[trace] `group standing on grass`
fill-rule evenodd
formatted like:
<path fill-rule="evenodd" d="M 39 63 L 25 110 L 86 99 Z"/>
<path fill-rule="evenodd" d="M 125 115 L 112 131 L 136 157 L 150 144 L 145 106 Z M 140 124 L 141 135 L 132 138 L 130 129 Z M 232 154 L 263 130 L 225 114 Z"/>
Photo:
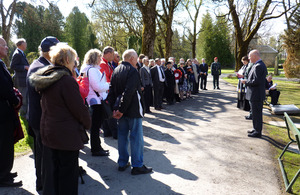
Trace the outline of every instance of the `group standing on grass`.
<path fill-rule="evenodd" d="M 24 51 L 26 47 L 26 40 L 22 39 L 17 42 L 17 49 L 13 57 L 12 66 L 15 72 L 14 80 L 23 94 L 23 100 L 19 93 L 14 87 L 13 81 L 2 60 L 0 60 L 0 83 L 1 87 L 0 104 L 0 121 L 0 154 L 5 160 L 0 160 L 0 186 L 21 186 L 23 182 L 14 180 L 18 173 L 11 173 L 14 153 L 13 146 L 15 142 L 14 133 L 18 126 L 18 112 L 21 107 L 21 116 L 26 116 L 31 134 L 34 138 L 34 150 L 36 173 L 36 190 L 41 191 L 45 194 L 78 194 L 78 177 L 80 169 L 78 164 L 79 152 L 89 140 L 85 130 L 90 130 L 91 155 L 95 157 L 100 156 L 108 156 L 110 152 L 102 147 L 99 132 L 101 127 L 105 137 L 111 136 L 118 140 L 118 171 L 124 171 L 131 166 L 131 175 L 152 173 L 152 168 L 144 165 L 143 152 L 144 145 L 142 119 L 145 113 L 151 114 L 151 107 L 159 111 L 166 108 L 162 106 L 164 101 L 169 105 L 192 98 L 192 94 L 199 94 L 199 87 L 204 92 L 207 88 L 208 67 L 203 57 L 201 65 L 196 59 L 180 60 L 177 66 L 174 56 L 165 61 L 157 57 L 154 61 L 142 54 L 138 55 L 133 49 L 128 49 L 122 54 L 122 62 L 118 53 L 110 46 L 105 47 L 102 52 L 98 49 L 91 49 L 85 55 L 80 71 L 76 71 L 77 52 L 65 43 L 60 43 L 57 38 L 49 36 L 42 40 L 39 48 L 41 56 L 29 66 Z M 249 100 L 253 121 L 253 130 L 249 132 L 249 137 L 261 137 L 262 125 L 262 103 L 265 97 L 265 92 L 267 71 L 258 51 L 254 50 L 249 53 L 249 60 L 254 64 L 250 67 L 248 58 L 243 58 L 244 65 L 240 83 L 247 91 L 244 95 L 245 99 Z M 210 68 L 213 79 L 213 89 L 220 89 L 219 80 L 221 73 L 221 66 L 216 56 Z M 6 57 L 8 49 L 5 40 L 0 37 L 0 58 Z M 104 115 L 106 102 L 110 104 L 113 111 L 113 118 L 108 118 Z M 22 109 L 22 101 L 26 108 Z M 128 150 L 129 143 L 131 152 Z"/>

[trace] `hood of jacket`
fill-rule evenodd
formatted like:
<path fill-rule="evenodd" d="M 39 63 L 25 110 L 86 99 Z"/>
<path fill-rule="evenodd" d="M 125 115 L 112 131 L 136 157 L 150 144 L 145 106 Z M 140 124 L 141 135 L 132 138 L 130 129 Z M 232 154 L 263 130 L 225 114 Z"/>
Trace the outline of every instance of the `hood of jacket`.
<path fill-rule="evenodd" d="M 32 86 L 37 90 L 35 91 L 42 91 L 46 89 L 55 83 L 62 78 L 62 77 L 67 75 L 70 76 L 72 75 L 71 71 L 66 67 L 62 66 L 49 65 L 49 66 L 39 69 L 38 71 L 34 73 L 29 77 L 29 81 Z"/>

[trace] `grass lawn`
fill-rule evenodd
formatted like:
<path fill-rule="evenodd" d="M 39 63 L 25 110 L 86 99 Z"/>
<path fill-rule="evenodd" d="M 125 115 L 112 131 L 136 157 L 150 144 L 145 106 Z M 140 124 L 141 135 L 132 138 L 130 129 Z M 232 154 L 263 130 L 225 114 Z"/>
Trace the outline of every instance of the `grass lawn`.
<path fill-rule="evenodd" d="M 290 141 L 288 137 L 286 128 L 274 126 L 267 123 L 270 121 L 283 121 L 283 115 L 272 115 L 270 116 L 264 116 L 264 134 L 272 140 L 272 143 L 278 143 L 273 145 L 274 163 L 278 171 L 278 175 L 282 182 L 282 189 L 286 190 L 284 184 L 282 177 L 277 158 L 278 158 L 282 151 L 283 147 Z M 283 105 L 286 104 L 294 104 L 300 108 L 300 84 L 296 82 L 288 81 L 281 81 L 277 80 L 273 82 L 278 84 L 276 88 L 282 92 L 279 99 L 279 103 Z M 283 162 L 289 181 L 292 179 L 300 167 L 300 155 L 290 152 L 286 152 L 284 156 Z M 298 178 L 292 188 L 294 194 L 300 194 L 300 179 Z M 224 80 L 236 86 L 239 80 L 235 77 L 226 78 L 224 78 Z M 293 115 L 295 116 L 290 116 L 294 123 L 300 123 L 300 115 Z M 266 105 L 264 105 L 265 108 L 270 108 Z"/>
<path fill-rule="evenodd" d="M 33 146 L 33 139 L 32 137 L 28 135 L 27 131 L 28 125 L 26 119 L 20 117 L 20 119 L 24 134 L 24 138 L 22 139 L 14 145 L 15 153 L 15 155 L 20 155 L 29 152 Z"/>

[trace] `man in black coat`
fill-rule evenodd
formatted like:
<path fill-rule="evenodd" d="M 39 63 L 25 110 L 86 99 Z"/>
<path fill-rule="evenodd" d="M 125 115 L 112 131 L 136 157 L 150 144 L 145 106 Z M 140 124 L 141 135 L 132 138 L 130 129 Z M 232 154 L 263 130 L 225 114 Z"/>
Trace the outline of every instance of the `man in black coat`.
<path fill-rule="evenodd" d="M 258 50 L 254 50 L 250 51 L 249 56 L 250 62 L 254 64 L 249 73 L 247 81 L 245 78 L 242 82 L 247 86 L 247 88 L 246 99 L 250 100 L 251 104 L 252 113 L 253 121 L 253 130 L 249 131 L 248 132 L 248 136 L 251 137 L 261 137 L 262 134 L 263 120 L 262 116 L 263 102 L 265 99 L 265 78 L 268 73 L 265 65 L 261 59 L 260 54 Z"/>
<path fill-rule="evenodd" d="M 134 175 L 152 173 L 152 168 L 145 167 L 143 159 L 143 149 L 144 145 L 143 134 L 142 120 L 144 113 L 144 101 L 141 89 L 140 77 L 136 67 L 138 55 L 132 48 L 124 52 L 122 57 L 124 61 L 114 70 L 111 79 L 111 83 L 107 100 L 114 106 L 113 118 L 118 119 L 118 150 L 119 154 L 118 163 L 119 167 L 118 168 L 119 171 L 125 171 L 130 166 L 129 159 L 129 154 L 128 150 L 129 138 L 130 136 L 131 162 L 132 169 L 130 174 Z"/>
<path fill-rule="evenodd" d="M 58 43 L 58 39 L 54 37 L 48 36 L 42 40 L 40 46 L 41 52 L 41 56 L 31 64 L 28 73 L 26 82 L 28 89 L 28 124 L 30 128 L 32 128 L 34 135 L 34 151 L 33 149 L 35 163 L 36 173 L 36 190 L 39 191 L 43 189 L 43 181 L 45 177 L 45 166 L 52 166 L 47 164 L 47 160 L 43 160 L 43 155 L 45 159 L 47 158 L 46 152 L 44 155 L 44 148 L 41 140 L 40 127 L 41 114 L 42 114 L 41 106 L 40 104 L 41 96 L 30 83 L 29 80 L 30 75 L 34 73 L 41 68 L 50 65 L 50 58 L 49 54 L 50 48 Z M 49 186 L 49 190 L 53 190 Z"/>
<path fill-rule="evenodd" d="M 203 90 L 207 90 L 206 86 L 207 82 L 208 69 L 208 65 L 205 63 L 205 59 L 203 57 L 202 60 L 202 64 L 200 64 L 199 69 L 201 82 L 200 87 Z"/>
<path fill-rule="evenodd" d="M 163 95 L 164 91 L 165 80 L 165 76 L 163 68 L 161 66 L 161 62 L 159 58 L 156 58 L 155 61 L 156 64 L 150 69 L 153 84 L 154 96 L 154 106 L 156 110 L 160 110 L 163 109 L 162 104 Z"/>
<path fill-rule="evenodd" d="M 13 88 L 13 82 L 11 77 L 4 63 L 1 59 L 7 56 L 8 49 L 6 41 L 1 37 L 0 38 L 0 98 L 0 160 L 0 187 L 11 187 L 22 186 L 22 182 L 14 182 L 14 177 L 16 177 L 18 173 L 11 173 L 13 165 L 14 157 L 14 131 L 17 125 L 17 117 L 14 109 L 20 105 L 20 99 L 16 95 Z"/>
<path fill-rule="evenodd" d="M 22 101 L 23 105 L 20 110 L 20 112 L 21 116 L 25 117 L 27 112 L 27 89 L 26 80 L 27 72 L 29 68 L 29 64 L 26 57 L 24 52 L 27 48 L 27 44 L 25 39 L 21 38 L 16 41 L 16 45 L 17 47 L 12 57 L 11 63 L 10 66 L 13 71 L 14 69 L 14 84 L 16 88 L 20 91 L 23 97 Z"/>

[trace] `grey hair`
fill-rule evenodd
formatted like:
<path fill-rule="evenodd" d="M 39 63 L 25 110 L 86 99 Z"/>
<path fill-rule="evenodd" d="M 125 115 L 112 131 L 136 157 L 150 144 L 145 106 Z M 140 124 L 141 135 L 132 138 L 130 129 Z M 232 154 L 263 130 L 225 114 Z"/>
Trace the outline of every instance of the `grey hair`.
<path fill-rule="evenodd" d="M 133 49 L 129 49 L 127 50 L 123 53 L 122 57 L 124 61 L 129 60 L 130 60 L 131 57 L 133 57 L 137 56 L 137 54 L 135 50 Z"/>
<path fill-rule="evenodd" d="M 17 47 L 18 46 L 19 46 L 23 44 L 24 43 L 26 43 L 26 40 L 23 38 L 19 38 L 21 39 L 17 39 L 15 43 Z"/>
<path fill-rule="evenodd" d="M 145 56 L 142 60 L 143 65 L 147 59 L 149 60 L 148 56 Z"/>

